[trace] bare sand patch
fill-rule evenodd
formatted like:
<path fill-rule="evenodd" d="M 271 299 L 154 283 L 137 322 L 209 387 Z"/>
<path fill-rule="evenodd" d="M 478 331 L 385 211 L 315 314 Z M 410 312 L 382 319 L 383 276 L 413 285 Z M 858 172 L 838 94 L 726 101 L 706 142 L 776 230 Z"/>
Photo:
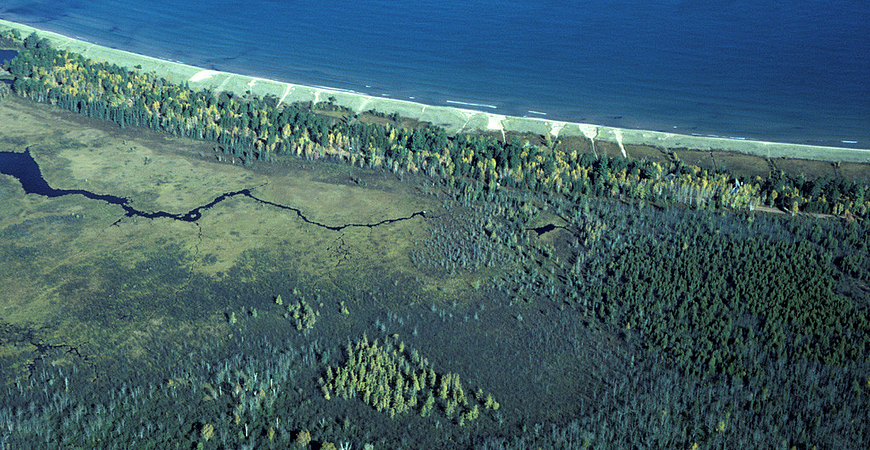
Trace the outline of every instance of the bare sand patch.
<path fill-rule="evenodd" d="M 220 73 L 221 72 L 210 70 L 203 70 L 198 72 L 189 78 L 188 81 L 194 83 L 206 80 Z"/>

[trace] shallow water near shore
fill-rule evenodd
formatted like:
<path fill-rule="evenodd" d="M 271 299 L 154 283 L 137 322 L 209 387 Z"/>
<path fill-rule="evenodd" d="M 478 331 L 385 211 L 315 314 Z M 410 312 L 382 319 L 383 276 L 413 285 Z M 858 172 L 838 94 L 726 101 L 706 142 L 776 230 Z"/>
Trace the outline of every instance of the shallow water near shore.
<path fill-rule="evenodd" d="M 240 8 L 231 3 L 210 1 L 182 5 L 165 2 L 13 2 L 0 10 L 0 16 L 99 44 L 200 66 L 305 84 L 326 86 L 436 105 L 451 105 L 504 114 L 702 135 L 864 148 L 870 146 L 870 95 L 863 87 L 870 83 L 867 24 L 870 9 L 865 2 L 842 0 L 827 4 L 823 10 L 804 2 L 761 6 L 740 0 L 714 6 L 668 1 L 613 4 L 599 0 L 578 5 L 550 5 L 543 2 L 477 3 L 465 6 L 441 1 L 425 3 L 373 1 L 350 5 L 333 1 L 315 4 L 257 1 Z"/>

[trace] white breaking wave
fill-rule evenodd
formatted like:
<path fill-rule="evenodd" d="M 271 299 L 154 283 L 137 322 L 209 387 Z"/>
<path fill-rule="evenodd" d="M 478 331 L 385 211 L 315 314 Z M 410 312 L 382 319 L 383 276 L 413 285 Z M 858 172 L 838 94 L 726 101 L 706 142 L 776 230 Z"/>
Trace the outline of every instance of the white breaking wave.
<path fill-rule="evenodd" d="M 446 99 L 445 103 L 464 105 L 468 106 L 483 107 L 494 109 L 497 109 L 497 106 L 485 104 L 472 103 L 466 102 L 447 100 Z"/>

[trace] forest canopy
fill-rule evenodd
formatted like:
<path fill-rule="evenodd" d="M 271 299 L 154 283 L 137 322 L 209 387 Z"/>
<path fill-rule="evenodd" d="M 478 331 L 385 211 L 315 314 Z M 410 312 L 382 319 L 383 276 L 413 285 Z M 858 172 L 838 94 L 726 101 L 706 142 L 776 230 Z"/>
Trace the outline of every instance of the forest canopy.
<path fill-rule="evenodd" d="M 356 165 L 381 168 L 396 172 L 424 173 L 466 190 L 468 196 L 482 195 L 505 187 L 577 197 L 584 195 L 634 199 L 665 204 L 678 203 L 700 208 L 728 208 L 750 210 L 761 204 L 789 211 L 868 217 L 870 202 L 867 185 L 838 176 L 811 180 L 802 175 L 772 169 L 767 177 L 739 177 L 725 170 L 706 169 L 683 162 L 675 155 L 666 163 L 630 158 L 610 157 L 585 153 L 556 141 L 547 146 L 534 145 L 517 137 L 504 141 L 488 135 L 449 135 L 438 126 L 407 128 L 317 114 L 310 104 L 280 105 L 275 97 L 237 96 L 230 92 L 194 91 L 185 83 L 175 84 L 153 73 L 144 73 L 105 62 L 93 61 L 74 53 L 51 48 L 49 42 L 33 34 L 24 39 L 24 49 L 6 66 L 15 77 L 13 88 L 18 95 L 41 102 L 47 102 L 87 116 L 112 121 L 122 127 L 138 126 L 217 143 L 220 149 L 248 162 L 269 160 L 276 155 L 295 155 L 308 158 L 328 158 Z"/>

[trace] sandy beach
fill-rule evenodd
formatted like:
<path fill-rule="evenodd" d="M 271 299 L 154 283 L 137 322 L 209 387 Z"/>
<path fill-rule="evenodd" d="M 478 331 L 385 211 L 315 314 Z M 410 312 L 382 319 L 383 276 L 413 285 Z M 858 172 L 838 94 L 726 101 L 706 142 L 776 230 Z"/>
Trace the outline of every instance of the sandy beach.
<path fill-rule="evenodd" d="M 870 163 L 870 149 L 858 149 L 688 135 L 656 131 L 609 127 L 599 125 L 549 120 L 545 118 L 513 117 L 458 107 L 431 105 L 396 99 L 372 96 L 340 89 L 301 85 L 202 68 L 101 46 L 51 32 L 0 19 L 0 31 L 12 28 L 18 29 L 24 37 L 34 31 L 52 42 L 56 47 L 81 54 L 95 60 L 103 60 L 130 68 L 140 66 L 142 71 L 156 73 L 175 83 L 187 82 L 192 89 L 208 89 L 243 94 L 247 92 L 261 96 L 272 95 L 284 103 L 305 102 L 310 101 L 316 103 L 333 99 L 334 103 L 358 112 L 374 110 L 388 114 L 396 114 L 441 126 L 451 134 L 480 131 L 496 132 L 504 135 L 509 132 L 550 135 L 555 138 L 571 136 L 612 143 L 618 146 L 623 155 L 631 156 L 631 146 L 652 146 L 668 150 L 682 149 L 731 151 L 770 158 L 783 157 L 838 162 Z"/>

